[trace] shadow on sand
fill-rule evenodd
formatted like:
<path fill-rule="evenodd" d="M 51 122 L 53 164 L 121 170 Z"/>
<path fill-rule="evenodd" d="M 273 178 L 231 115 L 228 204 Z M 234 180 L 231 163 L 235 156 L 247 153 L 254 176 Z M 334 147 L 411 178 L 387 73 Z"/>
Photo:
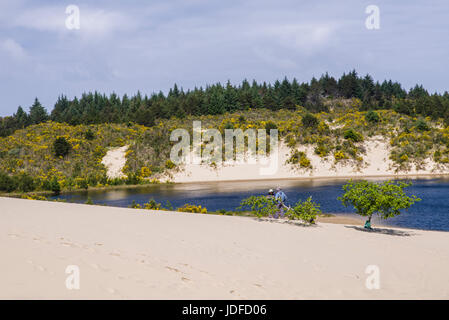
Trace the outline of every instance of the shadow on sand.
<path fill-rule="evenodd" d="M 315 223 L 316 224 L 309 224 L 296 220 L 277 219 L 271 218 L 261 218 L 253 217 L 252 219 L 259 222 L 275 223 L 282 224 L 287 224 L 296 226 L 301 227 L 306 227 L 310 228 L 314 227 L 318 227 L 319 226 Z"/>
<path fill-rule="evenodd" d="M 378 228 L 366 229 L 364 227 L 354 226 L 344 226 L 347 228 L 351 228 L 362 232 L 375 233 L 383 234 L 387 235 L 396 236 L 411 236 L 416 235 L 415 233 L 411 232 L 393 229 L 382 228 Z"/>

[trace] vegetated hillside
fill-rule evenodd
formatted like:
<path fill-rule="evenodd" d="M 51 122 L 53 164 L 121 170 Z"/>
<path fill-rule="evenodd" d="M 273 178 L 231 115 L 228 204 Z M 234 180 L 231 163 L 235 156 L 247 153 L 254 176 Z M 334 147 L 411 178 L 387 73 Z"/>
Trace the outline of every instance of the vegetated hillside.
<path fill-rule="evenodd" d="M 166 93 L 154 93 L 149 96 L 139 93 L 129 97 L 125 94 L 121 97 L 114 93 L 107 95 L 96 92 L 83 93 L 80 97 L 69 99 L 63 95 L 59 97 L 50 113 L 41 104 L 37 97 L 27 113 L 20 105 L 14 115 L 0 118 L 0 136 L 6 136 L 18 129 L 48 121 L 48 120 L 75 125 L 83 124 L 122 123 L 134 122 L 146 126 L 153 126 L 159 119 L 182 118 L 186 116 L 216 115 L 228 113 L 241 112 L 249 108 L 276 111 L 283 109 L 295 110 L 298 105 L 303 106 L 310 112 L 330 112 L 329 107 L 325 101 L 331 99 L 358 99 L 362 102 L 360 111 L 382 109 L 391 110 L 411 116 L 429 116 L 433 119 L 443 118 L 449 125 L 449 92 L 431 94 L 421 86 L 417 85 L 407 91 L 397 82 L 390 81 L 375 82 L 371 76 L 360 77 L 354 70 L 337 78 L 324 73 L 319 79 L 313 78 L 308 82 L 299 83 L 295 78 L 291 81 L 285 78 L 272 84 L 244 80 L 238 85 L 233 85 L 229 82 L 224 85 L 218 83 L 185 91 L 176 85 Z"/>
<path fill-rule="evenodd" d="M 192 120 L 201 120 L 203 129 L 212 128 L 219 129 L 223 134 L 225 129 L 278 128 L 281 139 L 291 148 L 291 156 L 286 164 L 303 168 L 311 168 L 312 164 L 306 153 L 298 151 L 302 145 L 312 146 L 315 154 L 324 160 L 355 166 L 363 166 L 366 154 L 365 141 L 371 137 L 382 136 L 390 145 L 390 157 L 396 170 L 401 172 L 424 167 L 428 158 L 444 169 L 449 162 L 449 127 L 445 127 L 442 120 L 432 120 L 428 118 L 415 118 L 399 114 L 391 110 L 359 111 L 362 107 L 362 102 L 357 99 L 329 99 L 324 102 L 330 112 L 311 113 L 303 107 L 298 107 L 294 110 L 283 109 L 276 111 L 265 109 L 255 109 L 219 115 L 190 116 L 165 120 L 157 120 L 155 126 L 147 127 L 131 123 L 126 124 L 71 125 L 53 122 L 48 122 L 30 126 L 0 140 L 0 190 L 8 191 L 58 190 L 53 186 L 56 182 L 64 190 L 120 184 L 135 184 L 145 182 L 155 182 L 162 177 L 170 177 L 170 173 L 180 169 L 169 160 L 170 151 L 173 144 L 170 140 L 170 132 L 177 128 L 184 128 L 192 132 Z M 127 160 L 123 171 L 127 176 L 123 179 L 107 179 L 106 169 L 101 162 L 108 148 L 124 146 L 129 146 L 126 156 Z M 57 155 L 55 140 L 62 137 L 69 143 L 67 154 Z"/>

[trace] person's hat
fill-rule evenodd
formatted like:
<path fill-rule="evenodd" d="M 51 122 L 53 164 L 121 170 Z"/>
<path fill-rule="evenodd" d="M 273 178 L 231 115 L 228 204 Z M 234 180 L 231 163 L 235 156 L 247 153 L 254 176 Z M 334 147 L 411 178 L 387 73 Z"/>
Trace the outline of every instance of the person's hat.
<path fill-rule="evenodd" d="M 275 191 L 273 189 L 268 189 L 270 190 L 267 192 L 272 193 Z"/>

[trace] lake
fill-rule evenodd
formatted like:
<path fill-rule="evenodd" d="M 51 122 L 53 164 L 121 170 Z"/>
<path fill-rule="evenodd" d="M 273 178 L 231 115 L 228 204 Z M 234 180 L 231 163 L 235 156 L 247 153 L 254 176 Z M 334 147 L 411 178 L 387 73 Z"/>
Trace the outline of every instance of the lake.
<path fill-rule="evenodd" d="M 304 200 L 311 196 L 315 202 L 319 203 L 323 213 L 342 214 L 348 215 L 354 212 L 351 208 L 345 208 L 337 198 L 343 194 L 342 185 L 346 183 L 346 179 L 312 179 L 308 180 L 299 180 L 219 182 L 187 184 L 164 184 L 109 190 L 90 190 L 81 192 L 65 193 L 52 199 L 64 199 L 68 202 L 83 203 L 89 198 L 96 204 L 103 204 L 111 206 L 128 207 L 134 201 L 142 205 L 152 198 L 164 206 L 168 200 L 174 209 L 188 203 L 204 206 L 210 211 L 216 211 L 221 209 L 234 210 L 238 207 L 241 200 L 252 195 L 266 195 L 269 188 L 275 188 L 280 185 L 288 197 L 287 203 L 292 205 L 299 199 Z M 386 225 L 409 228 L 449 231 L 449 177 L 438 177 L 401 180 L 414 183 L 411 187 L 405 188 L 408 195 L 414 194 L 422 200 L 397 217 L 381 222 Z M 375 178 L 370 180 L 382 181 L 386 179 Z"/>

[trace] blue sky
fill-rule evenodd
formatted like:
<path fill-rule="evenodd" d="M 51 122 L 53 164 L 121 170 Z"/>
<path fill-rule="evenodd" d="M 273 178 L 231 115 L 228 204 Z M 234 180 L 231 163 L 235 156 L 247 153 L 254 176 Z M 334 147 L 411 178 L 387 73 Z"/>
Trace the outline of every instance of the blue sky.
<path fill-rule="evenodd" d="M 401 82 L 407 89 L 417 83 L 422 84 L 432 92 L 449 90 L 448 73 L 449 41 L 449 4 L 448 0 L 394 1 L 337 1 L 265 0 L 243 1 L 226 0 L 122 1 L 45 1 L 1 0 L 0 8 L 0 116 L 11 115 L 20 104 L 27 110 L 37 96 L 50 111 L 59 94 L 63 93 L 71 98 L 87 91 L 112 92 L 134 94 L 138 90 L 146 94 L 161 90 L 165 91 L 175 83 L 186 89 L 229 80 L 236 84 L 245 78 L 271 82 L 286 77 L 306 81 L 327 71 L 334 76 L 340 76 L 343 72 L 355 69 L 361 74 L 370 73 L 376 80 L 391 79 Z M 80 30 L 69 30 L 65 27 L 66 7 L 72 3 L 80 8 Z M 365 7 L 376 4 L 380 10 L 380 30 L 367 30 Z"/>

